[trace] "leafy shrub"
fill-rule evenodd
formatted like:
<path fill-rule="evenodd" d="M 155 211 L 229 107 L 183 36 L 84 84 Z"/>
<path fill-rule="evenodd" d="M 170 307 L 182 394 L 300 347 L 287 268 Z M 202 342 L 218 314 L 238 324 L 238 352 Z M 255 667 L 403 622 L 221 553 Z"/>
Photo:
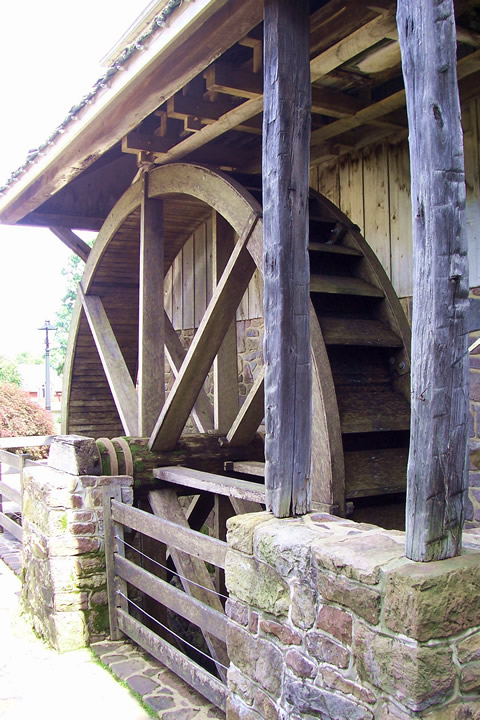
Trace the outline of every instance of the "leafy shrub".
<path fill-rule="evenodd" d="M 22 436 L 49 435 L 55 434 L 53 419 L 51 413 L 40 407 L 30 399 L 27 393 L 11 383 L 0 383 L 0 438 Z M 34 457 L 40 457 L 42 452 L 34 447 L 24 450 Z"/>

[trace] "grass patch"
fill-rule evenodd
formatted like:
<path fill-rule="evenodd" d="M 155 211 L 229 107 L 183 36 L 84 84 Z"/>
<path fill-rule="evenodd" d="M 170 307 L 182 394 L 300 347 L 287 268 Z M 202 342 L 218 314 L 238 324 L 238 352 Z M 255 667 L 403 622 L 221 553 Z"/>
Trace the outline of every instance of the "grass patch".
<path fill-rule="evenodd" d="M 130 687 L 126 681 L 120 679 L 109 666 L 98 657 L 91 648 L 88 648 L 93 661 L 100 667 L 108 672 L 116 681 L 119 685 L 127 689 L 129 692 L 137 701 L 149 716 L 153 718 L 158 718 L 158 712 L 153 709 L 149 704 L 144 701 L 141 695 Z"/>

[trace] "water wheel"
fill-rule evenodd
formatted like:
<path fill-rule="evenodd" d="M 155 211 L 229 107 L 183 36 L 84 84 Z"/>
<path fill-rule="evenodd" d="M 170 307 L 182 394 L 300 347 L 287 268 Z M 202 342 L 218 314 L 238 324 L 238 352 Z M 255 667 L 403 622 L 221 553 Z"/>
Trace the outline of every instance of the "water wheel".
<path fill-rule="evenodd" d="M 326 199 L 312 190 L 310 198 L 311 323 L 313 379 L 313 448 L 312 459 L 313 499 L 344 512 L 345 500 L 405 490 L 409 416 L 409 328 L 399 301 L 376 256 L 348 218 Z M 131 186 L 108 215 L 88 259 L 82 281 L 83 295 L 75 305 L 65 367 L 63 432 L 99 437 L 139 435 L 137 383 L 139 360 L 155 343 L 139 321 L 139 293 L 152 269 L 139 261 L 143 184 L 139 181 Z M 163 273 L 167 271 L 191 234 L 211 216 L 213 208 L 238 236 L 191 346 L 186 354 L 167 317 L 165 321 L 165 350 L 176 379 L 166 401 L 148 430 L 150 449 L 163 452 L 174 449 L 190 414 L 200 433 L 213 429 L 212 406 L 202 387 L 228 330 L 254 270 L 262 267 L 261 180 L 250 178 L 234 178 L 198 165 L 174 164 L 152 170 L 148 182 L 148 198 L 161 198 L 164 241 Z M 231 447 L 247 446 L 263 418 L 263 387 L 260 373 L 242 407 L 224 434 Z M 138 390 L 147 399 L 159 377 Z"/>

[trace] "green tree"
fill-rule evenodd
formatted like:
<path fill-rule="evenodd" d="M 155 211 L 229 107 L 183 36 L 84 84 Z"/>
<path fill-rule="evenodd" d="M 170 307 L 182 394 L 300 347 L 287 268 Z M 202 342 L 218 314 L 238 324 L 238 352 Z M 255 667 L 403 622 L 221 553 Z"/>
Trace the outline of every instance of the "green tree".
<path fill-rule="evenodd" d="M 55 336 L 55 341 L 50 354 L 50 362 L 52 367 L 59 376 L 62 376 L 65 361 L 68 338 L 72 313 L 76 298 L 77 290 L 77 286 L 81 279 L 84 267 L 84 263 L 79 256 L 72 254 L 69 259 L 66 266 L 62 270 L 62 274 L 66 279 L 66 292 L 62 299 L 62 304 L 60 308 L 56 313 L 55 324 L 57 328 Z M 93 245 L 94 240 L 85 240 L 89 246 Z"/>
<path fill-rule="evenodd" d="M 8 383 L 20 387 L 22 382 L 21 376 L 17 366 L 16 362 L 7 358 L 3 356 L 0 356 L 0 383 Z"/>
<path fill-rule="evenodd" d="M 30 351 L 24 351 L 17 354 L 15 360 L 18 365 L 26 364 L 27 365 L 40 365 L 44 363 L 44 358 L 37 356 L 33 355 Z"/>

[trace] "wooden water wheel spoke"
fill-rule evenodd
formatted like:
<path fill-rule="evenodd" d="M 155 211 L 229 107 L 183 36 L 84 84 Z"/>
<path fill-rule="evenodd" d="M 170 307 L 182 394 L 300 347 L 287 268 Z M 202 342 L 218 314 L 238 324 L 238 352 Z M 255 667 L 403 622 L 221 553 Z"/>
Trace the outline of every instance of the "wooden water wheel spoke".
<path fill-rule="evenodd" d="M 233 318 L 227 329 L 214 361 L 213 370 L 215 428 L 224 433 L 229 429 L 238 412 L 239 402 L 238 394 L 235 390 L 238 375 L 237 366 L 237 343 L 235 318 Z M 214 211 L 213 216 L 213 280 L 215 284 L 219 283 L 230 256 L 233 252 L 235 244 L 235 232 L 229 223 L 218 213 Z"/>
<path fill-rule="evenodd" d="M 234 178 L 199 165 L 178 163 L 157 168 L 149 174 L 148 183 L 135 182 L 108 216 L 88 257 L 83 280 L 83 306 L 77 303 L 72 320 L 72 334 L 66 361 L 66 394 L 69 417 L 62 431 L 104 437 L 145 434 L 153 427 L 148 442 L 150 452 L 165 452 L 162 464 L 169 465 L 170 451 L 178 458 L 179 440 L 190 415 L 200 433 L 218 429 L 227 437 L 227 445 L 219 445 L 216 436 L 203 436 L 201 446 L 207 448 L 200 468 L 197 456 L 192 467 L 219 472 L 218 450 L 228 450 L 230 460 L 263 461 L 250 443 L 264 417 L 263 372 L 259 372 L 240 410 L 236 361 L 235 314 L 255 269 L 263 270 L 261 183 L 258 177 L 243 177 L 251 193 Z M 313 501 L 334 512 L 344 513 L 345 499 L 400 492 L 405 486 L 409 417 L 409 327 L 394 291 L 377 257 L 348 218 L 324 197 L 310 191 L 309 233 L 313 426 L 311 468 Z M 170 321 L 163 308 L 163 277 L 193 234 L 202 228 L 212 227 L 211 263 L 205 276 L 211 278 L 213 295 L 202 317 L 195 304 L 195 317 L 200 321 L 188 351 L 183 348 L 176 321 Z M 184 293 L 197 291 L 194 262 L 182 265 Z M 164 352 L 175 381 L 162 408 Z M 213 364 L 213 404 L 202 387 Z M 139 401 L 133 388 L 138 377 Z"/>
<path fill-rule="evenodd" d="M 186 351 L 183 346 L 166 312 L 164 316 L 165 342 L 165 351 L 169 365 L 175 378 L 177 378 L 186 355 Z M 206 433 L 214 429 L 213 408 L 205 390 L 201 388 L 191 414 L 197 429 L 201 433 Z"/>
<path fill-rule="evenodd" d="M 149 445 L 152 450 L 158 451 L 172 449 L 178 441 L 192 408 L 225 335 L 228 328 L 235 316 L 236 309 L 247 287 L 255 269 L 255 265 L 247 248 L 248 242 L 257 222 L 258 216 L 252 212 L 242 234 L 237 242 L 208 306 L 163 410 L 159 417 L 151 436 Z"/>
<path fill-rule="evenodd" d="M 136 391 L 116 338 L 109 321 L 100 297 L 85 294 L 80 283 L 79 291 L 84 311 L 88 321 L 113 398 L 122 422 L 125 434 L 134 436 L 138 434 L 138 405 Z"/>
<path fill-rule="evenodd" d="M 165 400 L 164 336 L 164 291 L 163 287 L 164 263 L 163 202 L 157 198 L 148 198 L 148 173 L 143 176 L 143 193 L 141 207 L 140 230 L 139 297 L 138 373 L 137 377 L 138 391 L 138 434 L 143 437 L 148 436 L 151 432 Z"/>
<path fill-rule="evenodd" d="M 264 367 L 259 372 L 250 391 L 229 430 L 227 434 L 227 439 L 230 445 L 235 446 L 247 445 L 253 438 L 264 416 Z"/>

